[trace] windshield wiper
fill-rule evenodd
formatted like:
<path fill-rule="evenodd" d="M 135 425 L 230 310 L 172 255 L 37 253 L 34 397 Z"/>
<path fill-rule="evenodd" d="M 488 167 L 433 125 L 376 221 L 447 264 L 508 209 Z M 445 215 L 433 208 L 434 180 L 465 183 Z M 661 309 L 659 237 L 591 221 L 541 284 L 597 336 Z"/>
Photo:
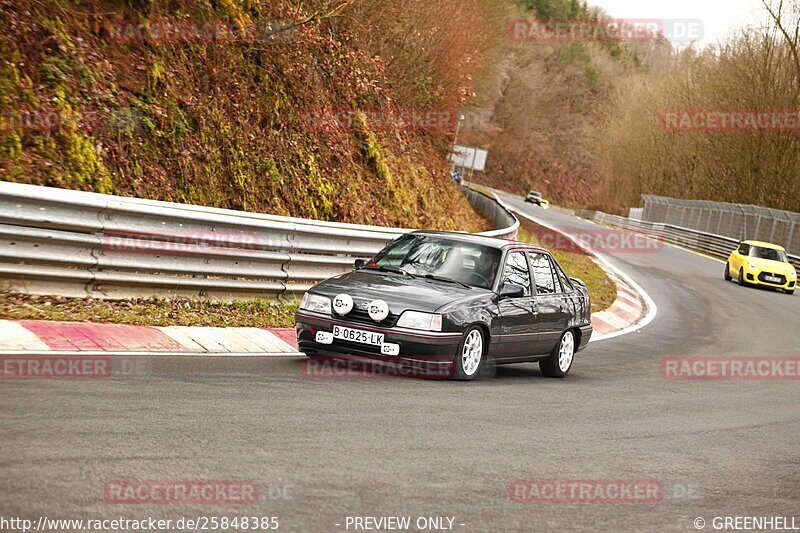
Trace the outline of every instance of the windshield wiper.
<path fill-rule="evenodd" d="M 401 274 L 407 276 L 415 277 L 414 275 L 407 271 L 403 269 L 398 267 L 382 266 L 371 266 L 369 267 L 364 267 L 365 269 L 372 270 L 376 270 L 384 272 L 388 272 Z"/>
<path fill-rule="evenodd" d="M 469 289 L 474 288 L 460 281 L 451 278 L 433 275 L 434 274 L 426 274 L 425 278 L 449 283 L 458 284 Z"/>

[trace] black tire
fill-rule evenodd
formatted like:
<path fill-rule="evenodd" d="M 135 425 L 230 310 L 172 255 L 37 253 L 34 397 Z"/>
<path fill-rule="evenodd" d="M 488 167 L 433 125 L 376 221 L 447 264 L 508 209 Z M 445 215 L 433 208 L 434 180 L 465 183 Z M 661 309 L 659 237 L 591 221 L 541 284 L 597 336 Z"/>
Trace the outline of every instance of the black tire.
<path fill-rule="evenodd" d="M 791 295 L 793 295 L 795 291 L 795 289 L 787 290 L 789 289 L 785 290 L 786 294 Z"/>
<path fill-rule="evenodd" d="M 569 330 L 563 333 L 558 343 L 547 358 L 539 362 L 540 370 L 544 376 L 554 378 L 562 379 L 566 377 L 571 369 L 574 359 L 575 351 L 577 347 L 577 338 L 574 331 Z M 564 371 L 559 363 L 561 352 L 561 348 L 568 336 L 571 336 L 572 344 L 572 356 L 568 366 Z"/>
<path fill-rule="evenodd" d="M 724 277 L 725 281 L 730 281 L 732 280 L 732 276 L 730 274 L 730 264 L 728 263 L 727 262 L 725 266 L 725 270 Z"/>
<path fill-rule="evenodd" d="M 737 280 L 739 285 L 742 286 L 747 286 L 747 282 L 745 281 L 743 269 L 740 269 Z"/>
<path fill-rule="evenodd" d="M 454 356 L 453 367 L 453 379 L 461 381 L 471 381 L 475 379 L 480 375 L 485 363 L 486 355 L 488 352 L 488 342 L 485 337 L 483 330 L 478 326 L 471 326 L 465 333 Z M 466 372 L 464 366 L 464 354 L 468 339 L 474 339 L 474 331 L 480 336 L 481 344 L 480 359 L 476 368 L 470 373 Z"/>

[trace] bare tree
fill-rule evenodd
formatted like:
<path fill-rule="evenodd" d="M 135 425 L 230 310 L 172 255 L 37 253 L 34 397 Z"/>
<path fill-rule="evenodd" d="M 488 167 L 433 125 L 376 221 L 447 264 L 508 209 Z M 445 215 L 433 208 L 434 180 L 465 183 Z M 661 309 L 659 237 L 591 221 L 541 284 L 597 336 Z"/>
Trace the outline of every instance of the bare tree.
<path fill-rule="evenodd" d="M 762 0 L 762 3 L 769 14 L 777 29 L 785 39 L 790 49 L 794 63 L 797 83 L 797 93 L 800 94 L 800 2 L 797 0 Z"/>

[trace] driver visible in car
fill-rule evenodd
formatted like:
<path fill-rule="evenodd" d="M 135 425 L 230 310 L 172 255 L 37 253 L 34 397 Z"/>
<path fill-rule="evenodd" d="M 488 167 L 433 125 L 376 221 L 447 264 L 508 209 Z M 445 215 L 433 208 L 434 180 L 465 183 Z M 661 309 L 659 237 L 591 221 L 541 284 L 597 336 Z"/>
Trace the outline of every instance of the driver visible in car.
<path fill-rule="evenodd" d="M 472 276 L 472 281 L 477 281 L 480 286 L 487 289 L 491 288 L 498 265 L 496 257 L 491 254 L 485 253 L 481 253 L 475 261 L 474 273 L 479 276 Z"/>

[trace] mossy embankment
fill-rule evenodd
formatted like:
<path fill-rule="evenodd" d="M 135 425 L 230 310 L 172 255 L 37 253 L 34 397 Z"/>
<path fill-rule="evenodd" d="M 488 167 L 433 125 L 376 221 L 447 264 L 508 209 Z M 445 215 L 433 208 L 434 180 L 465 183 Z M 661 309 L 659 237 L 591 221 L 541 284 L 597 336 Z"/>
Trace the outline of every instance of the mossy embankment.
<path fill-rule="evenodd" d="M 447 132 L 387 127 L 369 118 L 399 107 L 384 71 L 385 59 L 362 50 L 354 34 L 325 23 L 323 18 L 288 1 L 255 2 L 234 0 L 204 2 L 94 1 L 41 1 L 31 2 L 0 1 L 0 180 L 336 221 L 471 231 L 487 229 L 487 221 L 476 215 L 449 178 L 446 160 Z M 164 28 L 164 21 L 183 21 L 210 34 L 188 37 L 186 31 L 158 39 L 154 28 Z M 350 118 L 329 128 L 314 118 L 333 111 Z M 295 25 L 290 31 L 269 33 L 278 24 Z M 222 26 L 235 34 L 220 37 Z"/>

